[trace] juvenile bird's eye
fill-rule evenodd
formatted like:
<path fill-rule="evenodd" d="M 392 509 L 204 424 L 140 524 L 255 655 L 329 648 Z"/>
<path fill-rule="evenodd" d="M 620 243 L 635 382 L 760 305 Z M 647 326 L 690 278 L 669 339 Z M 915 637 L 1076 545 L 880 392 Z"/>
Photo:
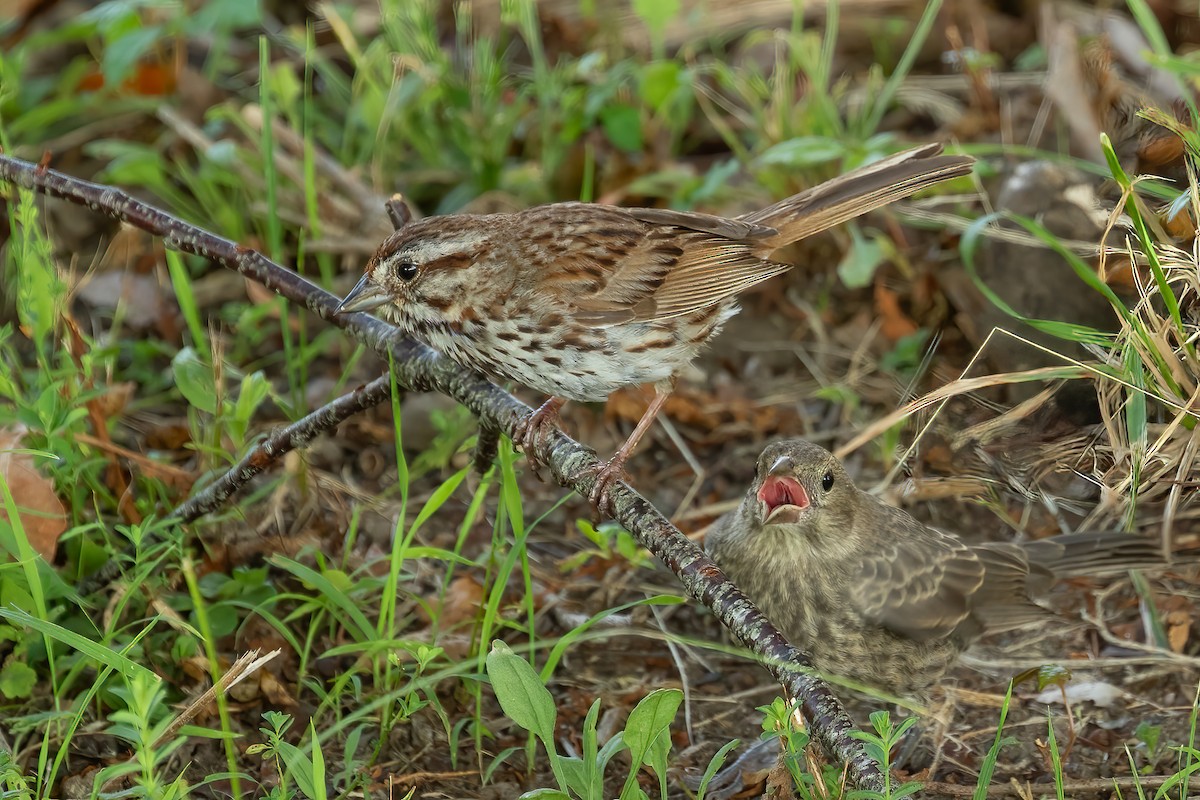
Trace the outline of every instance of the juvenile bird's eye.
<path fill-rule="evenodd" d="M 410 281 L 416 277 L 418 270 L 416 265 L 409 261 L 401 261 L 396 265 L 395 272 L 400 279 L 406 282 Z"/>
<path fill-rule="evenodd" d="M 822 478 L 822 489 L 827 492 L 831 490 L 834 485 L 834 477 L 832 471 L 827 471 Z"/>

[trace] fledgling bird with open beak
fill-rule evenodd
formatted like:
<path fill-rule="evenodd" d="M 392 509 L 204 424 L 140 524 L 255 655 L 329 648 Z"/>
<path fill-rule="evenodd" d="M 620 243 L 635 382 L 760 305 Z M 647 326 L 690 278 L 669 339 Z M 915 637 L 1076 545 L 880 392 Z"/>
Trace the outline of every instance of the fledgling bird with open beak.
<path fill-rule="evenodd" d="M 902 697 L 917 696 L 936 683 L 954 664 L 962 652 L 981 636 L 1054 618 L 1051 612 L 1033 601 L 1061 578 L 1166 566 L 1167 562 L 1156 541 L 1118 532 L 1066 534 L 1036 541 L 971 544 L 927 525 L 856 487 L 839 461 L 823 447 L 798 439 L 769 444 L 758 461 L 755 479 L 738 509 L 717 521 L 706 537 L 706 546 L 715 561 L 792 643 L 810 656 L 817 671 Z"/>

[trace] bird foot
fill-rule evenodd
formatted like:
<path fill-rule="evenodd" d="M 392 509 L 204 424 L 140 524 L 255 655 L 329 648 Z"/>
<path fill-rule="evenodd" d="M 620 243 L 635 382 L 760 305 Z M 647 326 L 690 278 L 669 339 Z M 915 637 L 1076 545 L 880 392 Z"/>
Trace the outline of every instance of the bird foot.
<path fill-rule="evenodd" d="M 574 477 L 594 476 L 594 483 L 588 497 L 589 501 L 600 515 L 612 517 L 614 512 L 609 494 L 612 484 L 627 477 L 624 467 L 627 458 L 619 453 L 607 462 L 584 468 Z"/>
<path fill-rule="evenodd" d="M 513 444 L 524 453 L 534 473 L 539 480 L 543 480 L 539 469 L 543 465 L 537 454 L 545 443 L 546 438 L 554 428 L 559 416 L 559 412 L 566 401 L 552 396 L 537 409 L 518 422 L 512 437 Z"/>

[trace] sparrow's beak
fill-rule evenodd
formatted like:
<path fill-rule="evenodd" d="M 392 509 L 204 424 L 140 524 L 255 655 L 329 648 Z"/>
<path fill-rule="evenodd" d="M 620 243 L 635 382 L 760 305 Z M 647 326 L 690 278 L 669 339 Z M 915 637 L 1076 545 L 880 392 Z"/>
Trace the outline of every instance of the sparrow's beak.
<path fill-rule="evenodd" d="M 810 505 L 810 500 L 805 489 L 794 476 L 795 464 L 791 456 L 780 456 L 769 468 L 767 476 L 757 494 L 760 506 L 761 518 L 765 524 L 794 524 L 800 521 L 804 512 Z"/>
<path fill-rule="evenodd" d="M 793 472 L 795 464 L 791 456 L 784 455 L 777 458 L 771 465 L 768 470 L 768 476 L 785 476 Z"/>
<path fill-rule="evenodd" d="M 346 312 L 368 311 L 390 302 L 391 298 L 383 289 L 369 280 L 369 274 L 364 274 L 350 292 L 345 296 L 334 310 L 334 314 Z"/>

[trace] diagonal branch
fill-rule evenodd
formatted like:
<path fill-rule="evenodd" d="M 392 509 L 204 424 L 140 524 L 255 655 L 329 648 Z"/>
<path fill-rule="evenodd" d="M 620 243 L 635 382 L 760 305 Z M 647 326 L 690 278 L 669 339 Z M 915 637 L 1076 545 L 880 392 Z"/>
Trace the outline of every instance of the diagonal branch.
<path fill-rule="evenodd" d="M 0 181 L 73 202 L 162 237 L 167 247 L 209 259 L 254 280 L 335 325 L 392 363 L 397 384 L 411 390 L 440 392 L 453 398 L 473 412 L 484 428 L 512 435 L 517 423 L 533 410 L 474 371 L 465 369 L 427 347 L 402 336 L 395 327 L 362 313 L 333 315 L 338 298 L 259 253 L 180 220 L 113 187 L 88 182 L 30 163 L 0 154 Z M 817 739 L 837 762 L 846 764 L 850 780 L 862 789 L 882 790 L 884 783 L 880 769 L 850 733 L 856 729 L 827 685 L 811 675 L 811 664 L 719 569 L 716 564 L 627 483 L 615 481 L 609 492 L 614 518 L 677 576 L 688 593 L 713 611 L 744 645 L 757 655 L 790 696 L 796 698 Z M 594 453 L 558 430 L 545 437 L 536 458 L 548 467 L 558 484 L 590 497 L 596 473 L 585 468 L 599 465 Z"/>
<path fill-rule="evenodd" d="M 228 469 L 222 476 L 188 499 L 173 511 L 170 518 L 186 524 L 218 509 L 252 479 L 285 454 L 307 444 L 355 414 L 383 403 L 391 397 L 391 375 L 386 374 L 340 397 L 293 423 L 275 430 L 247 452 L 239 462 Z M 102 567 L 80 581 L 77 589 L 81 595 L 88 595 L 114 581 L 120 573 L 124 562 L 135 553 L 132 546 L 119 557 L 110 558 Z"/>

